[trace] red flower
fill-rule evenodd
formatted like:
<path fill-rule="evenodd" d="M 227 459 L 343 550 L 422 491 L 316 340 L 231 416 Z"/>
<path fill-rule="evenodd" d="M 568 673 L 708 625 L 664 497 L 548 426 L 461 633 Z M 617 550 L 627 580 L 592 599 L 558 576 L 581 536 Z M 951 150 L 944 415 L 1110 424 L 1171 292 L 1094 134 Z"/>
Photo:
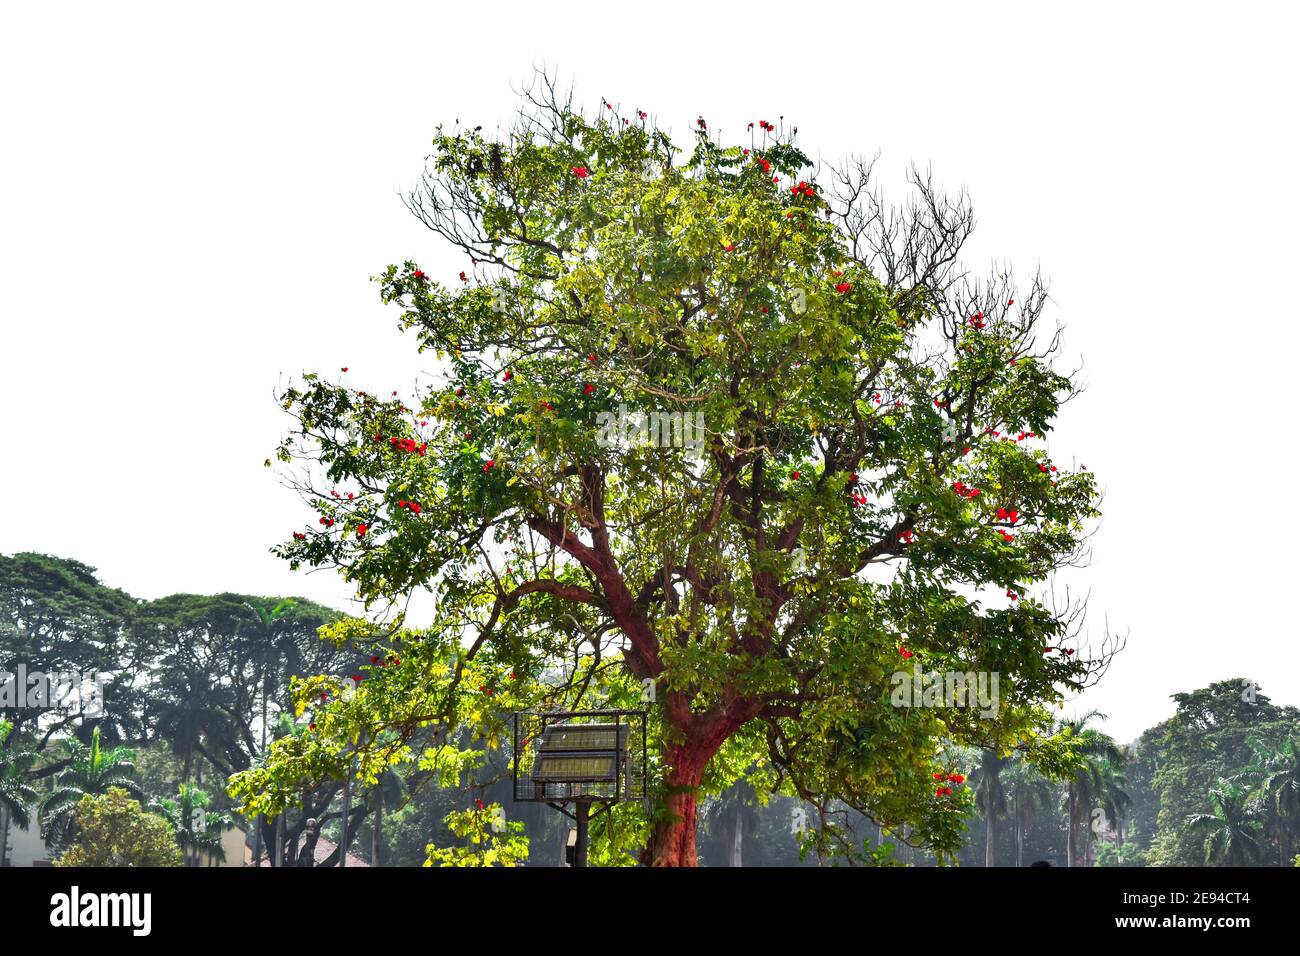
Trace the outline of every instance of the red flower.
<path fill-rule="evenodd" d="M 464 397 L 464 387 L 458 387 L 455 391 L 455 395 L 458 397 Z"/>
<path fill-rule="evenodd" d="M 729 252 L 735 250 L 735 243 L 730 243 L 724 248 Z"/>
<path fill-rule="evenodd" d="M 420 514 L 422 509 L 420 504 L 412 502 L 408 506 L 410 511 L 415 514 Z"/>
<path fill-rule="evenodd" d="M 1006 593 L 1009 598 L 1013 601 L 1017 600 L 1019 596 L 1014 590 L 1008 589 Z"/>
<path fill-rule="evenodd" d="M 701 116 L 697 120 L 697 125 L 700 130 L 707 130 L 707 125 L 705 121 Z"/>
<path fill-rule="evenodd" d="M 298 532 L 294 532 L 292 537 L 296 540 L 305 540 L 306 535 Z"/>
<path fill-rule="evenodd" d="M 352 677 L 352 680 L 356 683 L 362 682 L 363 678 L 361 674 L 357 674 Z"/>
<path fill-rule="evenodd" d="M 416 269 L 413 273 L 413 278 L 421 282 L 427 281 L 427 276 L 421 269 Z"/>
<path fill-rule="evenodd" d="M 587 383 L 583 390 L 584 394 L 589 394 L 595 391 L 595 386 L 591 383 Z"/>
<path fill-rule="evenodd" d="M 309 731 L 310 731 L 314 732 L 316 728 L 316 724 L 314 722 L 310 722 L 308 726 Z"/>
<path fill-rule="evenodd" d="M 851 283 L 845 282 L 841 282 L 835 286 L 835 290 L 840 294 L 847 293 L 851 288 Z"/>
<path fill-rule="evenodd" d="M 791 474 L 792 479 L 797 481 L 801 478 L 801 474 L 798 470 L 794 470 Z"/>
<path fill-rule="evenodd" d="M 578 179 L 584 179 L 589 176 L 589 172 L 586 166 L 576 166 L 572 168 L 572 172 Z"/>
<path fill-rule="evenodd" d="M 914 655 L 911 651 L 904 647 L 900 647 L 900 656 L 905 659 L 909 659 Z"/>
<path fill-rule="evenodd" d="M 467 275 L 463 270 L 459 274 L 459 278 L 462 283 L 466 283 L 469 281 Z"/>
<path fill-rule="evenodd" d="M 365 537 L 369 527 L 367 524 L 362 523 L 358 525 L 356 530 L 358 537 Z"/>
<path fill-rule="evenodd" d="M 373 664 L 377 664 L 379 660 L 378 656 L 372 654 L 371 659 L 371 663 Z"/>
<path fill-rule="evenodd" d="M 999 531 L 999 533 L 1003 538 L 1005 542 L 1010 543 L 1015 540 L 1015 536 L 1005 531 Z"/>
<path fill-rule="evenodd" d="M 509 382 L 513 377 L 512 371 L 508 370 L 502 376 L 502 382 Z"/>
<path fill-rule="evenodd" d="M 341 370 L 344 373 L 348 372 L 348 367 L 342 367 Z"/>
<path fill-rule="evenodd" d="M 495 463 L 494 459 L 489 459 L 483 466 L 483 470 L 485 473 L 494 467 Z"/>
<path fill-rule="evenodd" d="M 334 522 L 333 518 L 322 517 L 319 519 L 319 523 L 327 527 L 331 527 Z"/>
<path fill-rule="evenodd" d="M 933 776 L 936 781 L 943 779 L 943 774 L 939 772 L 935 772 Z"/>
<path fill-rule="evenodd" d="M 597 360 L 595 353 L 589 353 L 587 357 L 587 361 L 594 364 Z"/>

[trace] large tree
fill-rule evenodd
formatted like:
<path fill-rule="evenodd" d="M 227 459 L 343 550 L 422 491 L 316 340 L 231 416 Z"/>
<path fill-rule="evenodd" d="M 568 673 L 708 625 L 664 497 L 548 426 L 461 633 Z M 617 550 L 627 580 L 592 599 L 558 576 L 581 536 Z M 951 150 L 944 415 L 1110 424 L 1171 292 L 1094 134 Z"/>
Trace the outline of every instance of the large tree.
<path fill-rule="evenodd" d="M 606 105 L 586 117 L 543 76 L 529 91 L 514 127 L 494 137 L 477 128 L 438 129 L 425 175 L 408 204 L 430 229 L 464 254 L 463 271 L 439 282 L 410 261 L 379 276 L 383 299 L 401 308 L 401 325 L 440 360 L 437 379 L 411 396 L 366 393 L 349 386 L 350 375 L 307 374 L 282 395 L 297 423 L 278 453 L 315 513 L 279 550 L 295 566 L 338 567 L 366 600 L 401 602 L 423 587 L 437 594 L 437 620 L 395 665 L 370 668 L 362 699 L 336 702 L 352 719 L 322 725 L 315 765 L 287 749 L 280 766 L 285 794 L 304 772 L 338 772 L 349 740 L 410 742 L 414 727 L 485 719 L 480 682 L 516 672 L 538 678 L 548 698 L 577 703 L 590 684 L 545 685 L 558 664 L 584 660 L 617 665 L 631 686 L 652 686 L 657 808 L 646 827 L 645 863 L 693 866 L 697 800 L 756 763 L 762 784 L 823 805 L 834 798 L 947 854 L 957 843 L 965 788 L 935 785 L 945 741 L 1004 751 L 1024 746 L 1049 724 L 1049 705 L 1096 670 L 1067 644 L 1068 617 L 1037 598 L 1032 587 L 1077 558 L 1098 498 L 1092 473 L 1052 459 L 1047 438 L 1072 380 L 1052 367 L 1060 329 L 1041 330 L 1047 291 L 1036 277 L 1022 288 L 1008 272 L 971 281 L 958 258 L 974 222 L 965 196 L 947 197 L 913 170 L 914 197 L 899 209 L 883 203 L 866 163 L 815 169 L 785 124 L 758 123 L 739 143 L 718 137 L 701 116 L 684 150 L 645 113 Z M 996 715 L 959 707 L 893 706 L 891 673 L 914 667 L 1000 676 Z"/>

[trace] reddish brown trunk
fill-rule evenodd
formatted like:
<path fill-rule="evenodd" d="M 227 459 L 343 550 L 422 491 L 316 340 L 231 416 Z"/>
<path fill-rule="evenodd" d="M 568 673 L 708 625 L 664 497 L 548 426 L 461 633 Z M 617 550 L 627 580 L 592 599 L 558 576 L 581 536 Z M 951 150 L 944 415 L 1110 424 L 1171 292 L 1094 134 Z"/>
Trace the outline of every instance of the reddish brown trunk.
<path fill-rule="evenodd" d="M 731 735 L 761 712 L 763 703 L 755 700 L 738 700 L 729 696 L 725 705 L 707 715 L 691 715 L 683 698 L 670 698 L 665 709 L 669 720 L 680 732 L 682 742 L 668 747 L 664 755 L 668 766 L 663 782 L 663 796 L 666 812 L 655 828 L 642 855 L 642 861 L 649 866 L 696 867 L 696 820 L 699 785 L 709 761 Z"/>
<path fill-rule="evenodd" d="M 701 742 L 689 743 L 685 745 L 672 748 L 667 755 L 671 765 L 664 779 L 664 798 L 666 817 L 655 828 L 643 854 L 643 862 L 653 867 L 693 867 L 697 865 L 696 842 L 696 818 L 698 790 L 704 769 L 716 749 Z"/>

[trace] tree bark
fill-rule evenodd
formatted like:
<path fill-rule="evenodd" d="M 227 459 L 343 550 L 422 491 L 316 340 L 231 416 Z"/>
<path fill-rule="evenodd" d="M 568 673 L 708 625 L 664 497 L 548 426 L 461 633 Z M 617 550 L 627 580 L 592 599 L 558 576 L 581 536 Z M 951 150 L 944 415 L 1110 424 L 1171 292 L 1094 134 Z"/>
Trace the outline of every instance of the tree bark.
<path fill-rule="evenodd" d="M 698 791 L 705 770 L 710 760 L 727 739 L 763 709 L 763 702 L 732 698 L 724 705 L 706 715 L 692 714 L 684 699 L 673 694 L 664 708 L 671 724 L 679 730 L 681 742 L 669 746 L 664 754 L 667 767 L 663 782 L 665 812 L 653 831 L 642 856 L 643 864 L 658 867 L 697 867 L 696 834 Z"/>
<path fill-rule="evenodd" d="M 670 764 L 664 780 L 665 819 L 657 824 L 644 851 L 643 862 L 654 867 L 697 867 L 696 834 L 698 788 L 705 768 L 717 747 L 708 750 L 698 743 L 672 747 L 667 753 Z"/>

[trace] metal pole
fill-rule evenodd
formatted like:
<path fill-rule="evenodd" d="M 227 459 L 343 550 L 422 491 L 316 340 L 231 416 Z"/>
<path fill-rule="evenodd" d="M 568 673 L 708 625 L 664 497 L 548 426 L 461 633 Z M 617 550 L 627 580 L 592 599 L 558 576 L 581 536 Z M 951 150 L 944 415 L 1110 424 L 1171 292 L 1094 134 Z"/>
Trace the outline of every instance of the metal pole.
<path fill-rule="evenodd" d="M 577 833 L 575 851 L 575 867 L 587 867 L 589 801 L 579 800 L 575 807 L 575 811 L 577 827 Z"/>

